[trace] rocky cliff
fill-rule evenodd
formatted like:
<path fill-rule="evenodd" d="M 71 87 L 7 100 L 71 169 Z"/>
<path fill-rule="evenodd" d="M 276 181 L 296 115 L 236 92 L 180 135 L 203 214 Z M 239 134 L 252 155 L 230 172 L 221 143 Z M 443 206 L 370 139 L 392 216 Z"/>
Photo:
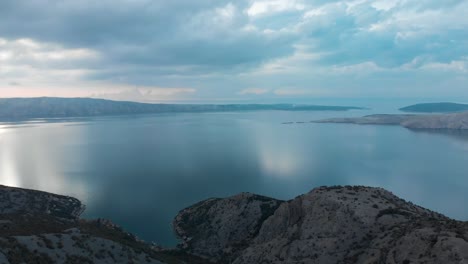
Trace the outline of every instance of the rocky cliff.
<path fill-rule="evenodd" d="M 181 246 L 188 252 L 206 259 L 223 263 L 468 263 L 468 224 L 452 220 L 442 215 L 409 203 L 381 188 L 349 187 L 320 187 L 289 201 L 282 202 L 274 199 L 247 194 L 243 194 L 225 199 L 212 199 L 199 203 L 180 212 L 173 224 L 182 240 Z"/>

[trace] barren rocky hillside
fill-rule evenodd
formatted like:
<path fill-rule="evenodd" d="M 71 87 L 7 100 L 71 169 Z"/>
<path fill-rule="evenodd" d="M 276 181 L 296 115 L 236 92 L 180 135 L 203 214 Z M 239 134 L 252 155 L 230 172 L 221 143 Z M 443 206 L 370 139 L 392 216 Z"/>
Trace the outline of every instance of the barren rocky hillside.
<path fill-rule="evenodd" d="M 179 212 L 173 223 L 175 232 L 182 239 L 178 249 L 164 249 L 146 243 L 107 220 L 86 220 L 78 218 L 85 207 L 75 198 L 29 190 L 0 186 L 0 263 L 302 263 L 468 263 L 468 223 L 450 219 L 444 216 L 402 200 L 384 189 L 354 186 L 317 188 L 308 193 L 287 201 L 246 193 L 223 199 L 207 199 Z"/>
<path fill-rule="evenodd" d="M 187 256 L 182 252 L 175 250 L 163 250 L 141 241 L 133 235 L 126 232 L 110 221 L 102 219 L 92 220 L 78 219 L 84 208 L 80 201 L 74 198 L 30 190 L 0 186 L 0 263 L 4 264 L 29 263 L 135 263 L 188 263 L 206 263 L 193 256 Z"/>
<path fill-rule="evenodd" d="M 188 252 L 210 260 L 225 263 L 466 263 L 468 259 L 468 223 L 459 222 L 402 200 L 383 188 L 349 187 L 324 187 L 315 189 L 290 201 L 282 202 L 264 197 L 248 194 L 243 194 L 225 199 L 209 200 L 197 204 L 180 212 L 174 223 L 178 234 L 183 240 L 182 247 Z"/>

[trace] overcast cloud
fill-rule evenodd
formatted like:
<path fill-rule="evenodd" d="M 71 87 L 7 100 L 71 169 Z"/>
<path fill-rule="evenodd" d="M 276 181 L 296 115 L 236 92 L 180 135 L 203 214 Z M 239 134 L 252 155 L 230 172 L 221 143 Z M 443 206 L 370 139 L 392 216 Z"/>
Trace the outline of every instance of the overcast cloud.
<path fill-rule="evenodd" d="M 349 98 L 384 97 L 468 98 L 468 0 L 385 0 L 327 1 L 273 0 L 269 1 L 181 0 L 104 0 L 100 1 L 24 0 L 1 0 L 0 5 L 0 97 L 19 96 L 91 96 L 144 101 L 192 100 L 197 101 L 227 101 L 234 100 L 267 101 L 345 97 Z"/>

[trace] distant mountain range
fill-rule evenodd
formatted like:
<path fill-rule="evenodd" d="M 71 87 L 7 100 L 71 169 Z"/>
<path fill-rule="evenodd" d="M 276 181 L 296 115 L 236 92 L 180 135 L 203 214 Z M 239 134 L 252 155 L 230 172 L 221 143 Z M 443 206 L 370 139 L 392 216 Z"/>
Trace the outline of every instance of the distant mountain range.
<path fill-rule="evenodd" d="M 181 112 L 214 112 L 237 111 L 274 110 L 293 111 L 344 111 L 354 109 L 364 109 L 359 107 L 345 106 L 298 105 L 294 104 L 190 104 L 154 104 L 120 101 L 114 101 L 101 99 L 83 98 L 67 98 L 41 97 L 39 98 L 0 98 L 0 119 L 19 119 L 42 118 L 88 117 L 93 116 L 124 115 L 145 114 L 158 113 Z"/>
<path fill-rule="evenodd" d="M 417 104 L 401 108 L 399 110 L 406 112 L 431 113 L 444 113 L 457 112 L 468 111 L 468 104 L 463 104 L 444 102 L 440 102 L 442 103 L 427 103 Z"/>

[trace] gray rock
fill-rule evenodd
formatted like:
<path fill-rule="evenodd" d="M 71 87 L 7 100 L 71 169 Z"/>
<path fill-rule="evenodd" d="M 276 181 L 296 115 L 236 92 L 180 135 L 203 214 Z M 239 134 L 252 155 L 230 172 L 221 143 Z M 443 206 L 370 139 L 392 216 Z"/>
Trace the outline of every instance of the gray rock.
<path fill-rule="evenodd" d="M 442 215 L 404 201 L 386 190 L 378 188 L 346 186 L 348 187 L 321 187 L 287 202 L 282 202 L 272 215 L 265 219 L 257 233 L 251 233 L 251 223 L 258 221 L 258 215 L 249 213 L 258 202 L 247 197 L 239 196 L 223 199 L 205 201 L 208 210 L 199 204 L 184 210 L 175 220 L 174 224 L 178 229 L 177 233 L 185 235 L 183 246 L 192 252 L 211 260 L 215 259 L 233 263 L 468 263 L 468 224 L 450 219 Z M 253 238 L 248 236 L 243 247 L 234 251 L 221 249 L 230 244 L 229 237 L 232 232 L 239 234 L 254 234 Z M 200 224 L 192 226 L 190 221 L 180 224 L 183 219 L 188 219 L 197 214 L 193 221 L 200 220 Z M 220 219 L 228 225 L 214 225 Z M 196 230 L 185 230 L 189 226 Z M 244 206 L 232 206 L 233 203 Z M 244 219 L 237 218 L 244 214 Z"/>
<path fill-rule="evenodd" d="M 282 201 L 266 197 L 247 193 L 242 193 L 238 195 L 224 199 L 210 199 L 203 201 L 181 211 L 176 217 L 174 223 L 174 228 L 177 234 L 182 240 L 180 247 L 190 253 L 196 255 L 206 258 L 212 261 L 220 261 L 226 256 L 231 256 L 244 249 L 250 244 L 252 239 L 256 237 L 264 220 L 273 214 Z"/>

